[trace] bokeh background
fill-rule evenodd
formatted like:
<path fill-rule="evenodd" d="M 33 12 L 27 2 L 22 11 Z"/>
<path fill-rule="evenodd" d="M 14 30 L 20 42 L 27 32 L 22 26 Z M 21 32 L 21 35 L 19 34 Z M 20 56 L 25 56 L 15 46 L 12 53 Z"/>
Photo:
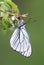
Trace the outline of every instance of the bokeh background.
<path fill-rule="evenodd" d="M 25 57 L 15 51 L 12 50 L 9 43 L 11 42 L 9 42 L 11 37 L 11 36 L 13 32 L 12 32 L 8 30 L 6 34 L 2 34 L 4 33 L 1 31 L 0 32 L 0 65 L 44 65 L 44 0 L 13 0 L 18 6 L 20 10 L 21 13 L 28 13 L 29 14 L 27 18 L 25 18 L 25 22 L 27 23 L 26 26 L 28 33 L 30 37 L 30 41 L 32 46 L 32 55 L 28 58 Z M 0 0 L 0 1 L 1 1 L 2 0 Z"/>

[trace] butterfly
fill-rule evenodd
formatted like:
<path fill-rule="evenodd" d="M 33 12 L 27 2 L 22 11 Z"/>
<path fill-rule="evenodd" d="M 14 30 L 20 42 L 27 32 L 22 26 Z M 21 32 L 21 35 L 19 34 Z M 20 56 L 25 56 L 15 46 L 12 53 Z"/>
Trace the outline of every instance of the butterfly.
<path fill-rule="evenodd" d="M 11 37 L 10 41 L 10 45 L 13 50 L 15 50 L 26 57 L 29 57 L 31 55 L 32 51 L 31 45 L 30 42 L 29 36 L 25 27 L 26 22 L 25 24 L 24 20 L 20 20 L 20 21 L 17 26 Z"/>

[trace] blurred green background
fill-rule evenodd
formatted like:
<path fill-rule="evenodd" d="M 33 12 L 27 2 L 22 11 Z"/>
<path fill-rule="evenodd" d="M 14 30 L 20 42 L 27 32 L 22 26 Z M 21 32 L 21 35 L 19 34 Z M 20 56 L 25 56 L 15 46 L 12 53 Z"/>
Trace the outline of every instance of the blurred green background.
<path fill-rule="evenodd" d="M 11 36 L 13 32 L 12 32 L 8 30 L 6 34 L 2 34 L 4 33 L 1 31 L 0 32 L 0 65 L 44 65 L 44 0 L 13 0 L 18 6 L 20 10 L 21 13 L 29 13 L 28 17 L 26 19 L 25 17 L 26 24 L 27 22 L 26 27 L 28 32 L 30 36 L 30 39 L 32 47 L 32 55 L 28 58 L 25 57 L 15 51 L 12 50 L 9 43 L 11 42 L 9 42 L 11 37 Z M 1 1 L 2 0 L 0 0 L 0 1 Z"/>

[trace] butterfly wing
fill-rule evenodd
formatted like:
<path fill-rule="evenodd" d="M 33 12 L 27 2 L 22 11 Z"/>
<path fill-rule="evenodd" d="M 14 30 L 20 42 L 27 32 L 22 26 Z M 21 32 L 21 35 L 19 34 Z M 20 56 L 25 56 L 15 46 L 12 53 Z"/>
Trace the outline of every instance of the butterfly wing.
<path fill-rule="evenodd" d="M 19 29 L 17 29 L 19 28 L 15 29 L 14 33 L 13 33 L 11 38 L 10 41 L 10 46 L 14 49 L 12 50 L 16 50 L 17 46 L 19 42 Z"/>
<path fill-rule="evenodd" d="M 20 34 L 20 41 L 22 41 L 21 44 L 21 52 L 22 50 L 21 54 L 27 57 L 29 57 L 31 55 L 32 51 L 30 42 L 28 33 L 27 32 L 24 26 L 22 29 L 21 27 Z"/>
<path fill-rule="evenodd" d="M 24 26 L 19 29 L 18 27 L 16 30 L 15 30 L 10 40 L 10 44 L 13 49 L 14 50 L 18 51 L 18 52 L 27 57 L 29 57 L 31 55 L 32 49 L 31 51 L 31 46 L 30 42 L 29 37 L 26 30 Z"/>

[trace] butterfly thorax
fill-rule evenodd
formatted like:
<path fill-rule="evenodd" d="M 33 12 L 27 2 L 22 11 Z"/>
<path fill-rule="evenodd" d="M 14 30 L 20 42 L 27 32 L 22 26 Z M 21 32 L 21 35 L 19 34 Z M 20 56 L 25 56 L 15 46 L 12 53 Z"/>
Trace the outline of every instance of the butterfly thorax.
<path fill-rule="evenodd" d="M 21 22 L 18 22 L 18 28 L 25 28 L 25 24 L 27 24 L 23 21 L 25 20 L 21 20 Z"/>

